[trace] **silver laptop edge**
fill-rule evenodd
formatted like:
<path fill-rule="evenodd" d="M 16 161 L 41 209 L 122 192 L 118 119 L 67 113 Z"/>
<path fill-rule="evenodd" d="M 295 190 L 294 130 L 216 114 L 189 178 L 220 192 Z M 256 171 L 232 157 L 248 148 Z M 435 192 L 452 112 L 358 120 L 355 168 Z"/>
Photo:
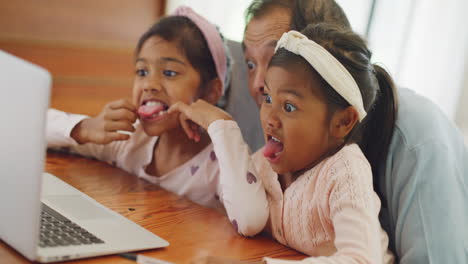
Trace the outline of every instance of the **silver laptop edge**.
<path fill-rule="evenodd" d="M 1 215 L 0 238 L 31 260 L 36 259 L 39 232 L 40 214 L 40 206 L 41 176 L 44 169 L 45 143 L 45 127 L 46 111 L 48 107 L 51 82 L 51 75 L 43 69 L 4 52 L 0 50 L 0 109 L 0 123 L 2 127 L 0 131 L 0 209 Z"/>
<path fill-rule="evenodd" d="M 46 70 L 0 50 L 0 124 L 3 126 L 0 131 L 0 238 L 31 261 L 50 262 L 161 247 L 169 246 L 169 243 L 117 213 L 103 206 L 81 192 L 52 175 L 43 172 L 46 146 L 45 139 L 46 112 L 48 108 L 51 83 L 51 76 Z M 38 247 L 41 209 L 41 199 L 45 204 L 103 240 L 105 244 L 82 245 L 78 246 Z"/>

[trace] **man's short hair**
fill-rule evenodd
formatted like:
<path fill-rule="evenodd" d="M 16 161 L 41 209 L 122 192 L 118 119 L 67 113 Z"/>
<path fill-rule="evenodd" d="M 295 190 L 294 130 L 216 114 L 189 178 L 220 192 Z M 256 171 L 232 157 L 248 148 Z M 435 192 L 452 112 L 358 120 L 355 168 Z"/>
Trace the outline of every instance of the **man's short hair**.
<path fill-rule="evenodd" d="M 259 18 L 267 14 L 271 11 L 276 8 L 283 8 L 291 11 L 291 14 L 294 8 L 295 0 L 253 0 L 246 10 L 245 13 L 245 18 L 246 26 L 250 21 L 251 19 L 255 18 Z"/>
<path fill-rule="evenodd" d="M 350 30 L 351 30 L 351 26 L 347 18 L 345 13 L 341 7 L 333 0 L 296 0 L 292 16 L 291 25 L 291 29 L 299 31 L 303 30 L 307 25 L 312 24 L 326 23 L 335 25 L 335 26 Z"/>
<path fill-rule="evenodd" d="M 326 23 L 331 24 L 347 29 L 351 29 L 350 24 L 342 8 L 333 0 L 253 0 L 246 10 L 245 13 L 245 19 L 246 25 L 254 18 L 259 18 L 267 14 L 276 8 L 283 8 L 290 11 L 292 16 L 290 29 L 300 31 L 310 24 Z"/>

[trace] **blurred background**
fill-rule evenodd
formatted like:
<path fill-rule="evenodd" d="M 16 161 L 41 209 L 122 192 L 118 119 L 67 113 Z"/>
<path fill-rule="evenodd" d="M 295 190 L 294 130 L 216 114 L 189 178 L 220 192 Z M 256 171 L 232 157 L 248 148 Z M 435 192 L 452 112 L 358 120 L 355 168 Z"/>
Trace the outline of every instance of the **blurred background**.
<path fill-rule="evenodd" d="M 252 0 L 86 0 L 74 1 L 52 0 L 0 0 L 0 48 L 45 67 L 53 74 L 54 80 L 51 105 L 62 110 L 91 115 L 98 114 L 106 102 L 124 97 L 130 97 L 133 77 L 133 50 L 140 35 L 161 16 L 171 12 L 179 5 L 188 5 L 220 27 L 226 37 L 241 42 L 244 28 L 244 11 Z M 374 54 L 374 62 L 379 63 L 389 70 L 399 86 L 412 89 L 434 101 L 450 119 L 455 121 L 468 142 L 468 32 L 468 0 L 337 0 L 346 12 L 355 31 L 366 37 Z"/>
<path fill-rule="evenodd" d="M 133 50 L 140 35 L 164 13 L 165 2 L 156 0 L 84 0 L 76 1 L 46 0 L 42 1 L 32 0 L 20 0 L 16 1 L 0 0 L 0 48 L 16 55 L 43 66 L 53 74 L 53 84 L 51 106 L 61 110 L 92 115 L 98 114 L 106 102 L 124 97 L 130 98 L 134 73 Z"/>

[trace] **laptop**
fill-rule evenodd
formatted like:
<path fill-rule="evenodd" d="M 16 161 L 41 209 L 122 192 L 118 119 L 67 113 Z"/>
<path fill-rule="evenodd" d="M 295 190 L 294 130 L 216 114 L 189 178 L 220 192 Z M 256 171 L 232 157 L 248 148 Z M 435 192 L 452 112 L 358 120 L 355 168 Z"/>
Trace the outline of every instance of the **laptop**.
<path fill-rule="evenodd" d="M 0 238 L 30 260 L 44 263 L 164 247 L 169 246 L 168 242 L 117 213 L 103 206 L 88 196 L 49 173 L 44 173 L 44 162 L 46 149 L 45 134 L 46 113 L 49 106 L 51 76 L 46 70 L 0 50 L 0 225 Z"/>

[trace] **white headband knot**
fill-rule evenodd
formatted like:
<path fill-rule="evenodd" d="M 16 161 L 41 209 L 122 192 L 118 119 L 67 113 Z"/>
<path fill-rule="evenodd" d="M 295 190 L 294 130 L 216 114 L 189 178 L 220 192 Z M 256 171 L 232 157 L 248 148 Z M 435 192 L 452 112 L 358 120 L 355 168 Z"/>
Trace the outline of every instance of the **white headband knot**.
<path fill-rule="evenodd" d="M 283 34 L 276 47 L 275 52 L 280 48 L 283 48 L 304 58 L 320 75 L 327 83 L 351 105 L 356 109 L 359 115 L 359 120 L 362 121 L 367 114 L 364 108 L 363 103 L 362 96 L 358 86 L 352 76 L 340 62 L 324 48 L 315 42 L 309 39 L 304 35 L 296 31 L 290 31 Z"/>

